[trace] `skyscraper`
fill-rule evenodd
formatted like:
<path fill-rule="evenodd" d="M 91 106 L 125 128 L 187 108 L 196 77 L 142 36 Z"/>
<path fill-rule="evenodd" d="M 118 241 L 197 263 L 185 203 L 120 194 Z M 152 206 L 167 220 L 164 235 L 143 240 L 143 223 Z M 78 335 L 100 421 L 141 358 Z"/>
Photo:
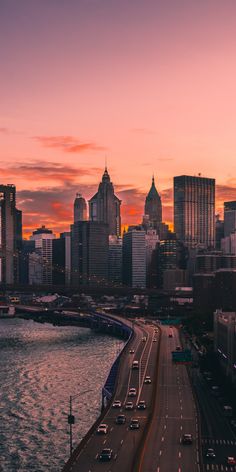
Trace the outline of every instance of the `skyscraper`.
<path fill-rule="evenodd" d="M 99 222 L 104 223 L 108 225 L 110 235 L 115 235 L 120 236 L 121 232 L 121 225 L 120 208 L 121 202 L 118 198 L 114 193 L 114 188 L 106 167 L 100 185 L 99 183 L 98 191 L 89 201 L 89 210 L 90 220 Z"/>
<path fill-rule="evenodd" d="M 9 184 L 7 185 L 0 185 L 0 282 L 8 284 L 13 284 L 18 282 L 18 250 L 20 249 L 22 236 L 21 211 L 16 209 L 16 189 L 14 185 Z"/>
<path fill-rule="evenodd" d="M 86 201 L 79 192 L 78 194 L 77 192 L 74 202 L 74 222 L 81 221 L 86 221 L 87 219 L 87 205 Z"/>
<path fill-rule="evenodd" d="M 146 286 L 146 247 L 145 232 L 142 228 L 138 229 L 133 228 L 123 234 L 123 281 L 125 285 L 135 288 L 139 287 L 144 289 Z"/>
<path fill-rule="evenodd" d="M 215 179 L 182 175 L 182 176 L 174 177 L 174 226 L 177 238 L 179 240 L 189 247 L 200 245 L 207 248 L 214 247 L 215 243 Z"/>
<path fill-rule="evenodd" d="M 33 232 L 32 236 L 30 236 L 30 240 L 35 241 L 35 252 L 30 254 L 29 269 L 29 284 L 37 284 L 48 285 L 52 284 L 52 260 L 53 248 L 52 241 L 55 237 L 51 230 L 47 229 L 44 225 Z M 35 267 L 33 266 L 35 261 Z"/>
<path fill-rule="evenodd" d="M 154 175 L 152 179 L 152 184 L 148 194 L 146 198 L 145 205 L 145 217 L 148 216 L 148 221 L 150 226 L 155 229 L 159 231 L 160 225 L 162 221 L 162 207 L 161 198 L 155 186 L 155 184 Z"/>
<path fill-rule="evenodd" d="M 107 283 L 108 275 L 108 225 L 94 221 L 80 221 L 71 225 L 71 267 L 72 285 L 77 286 L 84 285 L 101 286 Z"/>
<path fill-rule="evenodd" d="M 236 231 L 236 201 L 232 201 L 228 202 L 224 202 L 224 236 L 226 237 L 230 236 L 230 234 Z"/>

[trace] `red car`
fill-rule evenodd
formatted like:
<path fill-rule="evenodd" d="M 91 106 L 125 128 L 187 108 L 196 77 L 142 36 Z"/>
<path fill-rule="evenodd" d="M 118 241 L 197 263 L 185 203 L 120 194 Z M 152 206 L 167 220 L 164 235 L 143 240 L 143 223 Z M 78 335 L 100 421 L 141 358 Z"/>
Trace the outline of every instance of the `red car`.
<path fill-rule="evenodd" d="M 227 465 L 236 465 L 236 461 L 235 457 L 231 456 L 228 456 L 227 459 Z"/>

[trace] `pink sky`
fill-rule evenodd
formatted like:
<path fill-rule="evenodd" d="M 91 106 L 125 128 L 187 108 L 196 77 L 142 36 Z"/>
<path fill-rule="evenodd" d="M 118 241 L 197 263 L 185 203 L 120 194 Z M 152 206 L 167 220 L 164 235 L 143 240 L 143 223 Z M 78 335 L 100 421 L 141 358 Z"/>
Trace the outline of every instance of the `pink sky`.
<path fill-rule="evenodd" d="M 217 178 L 217 210 L 221 211 L 223 201 L 236 199 L 236 134 L 235 130 L 236 100 L 236 4 L 234 0 L 207 0 L 203 3 L 192 0 L 67 0 L 43 0 L 39 2 L 28 0 L 2 0 L 0 10 L 1 103 L 0 114 L 0 151 L 1 183 L 15 183 L 18 193 L 18 207 L 24 211 L 24 222 L 26 233 L 43 223 L 58 231 L 67 230 L 72 219 L 72 206 L 75 192 L 80 190 L 88 199 L 95 192 L 103 171 L 106 155 L 110 174 L 123 205 L 123 223 L 139 222 L 143 212 L 145 194 L 149 189 L 153 171 L 163 201 L 165 221 L 172 221 L 172 180 L 174 175 L 195 174 Z"/>

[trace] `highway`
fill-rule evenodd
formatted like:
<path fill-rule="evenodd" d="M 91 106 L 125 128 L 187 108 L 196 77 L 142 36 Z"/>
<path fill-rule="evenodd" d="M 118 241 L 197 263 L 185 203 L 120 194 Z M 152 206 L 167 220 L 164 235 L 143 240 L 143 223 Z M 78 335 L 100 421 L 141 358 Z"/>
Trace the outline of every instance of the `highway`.
<path fill-rule="evenodd" d="M 213 393 L 211 389 L 211 383 L 208 382 L 200 372 L 199 369 L 192 369 L 192 379 L 193 383 L 201 409 L 202 423 L 202 446 L 204 465 L 204 471 L 236 471 L 236 465 L 227 465 L 226 460 L 228 456 L 232 456 L 236 457 L 236 435 L 232 430 L 228 419 L 223 414 L 222 407 L 217 397 Z M 206 457 L 206 452 L 208 448 L 213 448 L 216 456 L 214 460 L 208 459 Z"/>
<path fill-rule="evenodd" d="M 162 326 L 162 332 L 158 370 L 156 400 L 152 419 L 141 456 L 138 468 L 139 472 L 199 472 L 198 434 L 197 413 L 186 367 L 185 365 L 172 364 L 171 352 L 180 344 L 178 332 L 176 329 L 172 328 L 173 337 L 169 338 L 170 328 Z M 184 446 L 181 442 L 182 434 L 192 434 L 193 438 L 193 444 Z"/>
<path fill-rule="evenodd" d="M 83 449 L 79 448 L 75 459 L 71 465 L 67 464 L 62 471 L 67 472 L 91 472 L 102 471 L 104 472 L 115 471 L 131 472 L 133 469 L 134 459 L 138 450 L 144 431 L 144 427 L 147 422 L 148 415 L 150 414 L 150 406 L 153 390 L 153 379 L 151 384 L 144 384 L 144 379 L 146 375 L 150 376 L 152 380 L 156 374 L 157 355 L 160 336 L 160 330 L 156 328 L 157 333 L 153 327 L 142 324 L 140 326 L 135 323 L 135 335 L 124 355 L 120 368 L 116 394 L 114 400 L 120 400 L 123 406 L 117 409 L 110 406 L 102 422 L 107 424 L 109 429 L 107 435 L 100 435 L 96 433 L 96 430 L 91 434 Z M 124 409 L 127 401 L 133 401 L 135 407 L 139 400 L 145 400 L 148 409 L 128 411 Z M 103 448 L 111 448 L 113 452 L 111 461 L 107 462 L 99 462 L 98 455 Z M 140 429 L 136 430 L 130 430 L 129 425 L 131 417 L 139 420 L 140 424 Z M 126 423 L 118 426 L 115 422 L 117 415 L 121 413 L 125 414 L 126 418 Z M 134 397 L 128 397 L 129 388 L 137 388 L 137 395 Z M 132 370 L 132 364 L 134 360 L 139 360 L 139 370 Z M 129 353 L 129 349 L 134 349 L 134 353 Z"/>

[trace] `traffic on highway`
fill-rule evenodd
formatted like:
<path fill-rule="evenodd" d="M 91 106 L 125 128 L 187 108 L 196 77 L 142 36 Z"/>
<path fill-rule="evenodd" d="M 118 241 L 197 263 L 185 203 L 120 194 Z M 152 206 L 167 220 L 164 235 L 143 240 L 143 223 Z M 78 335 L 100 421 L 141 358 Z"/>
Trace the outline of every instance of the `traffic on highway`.
<path fill-rule="evenodd" d="M 218 410 L 217 391 L 209 387 L 209 373 L 201 374 L 199 368 L 192 368 L 197 365 L 196 356 L 185 344 L 177 328 L 170 326 L 160 326 L 152 323 L 148 324 L 140 320 L 133 323 L 134 335 L 124 350 L 118 374 L 116 393 L 101 419 L 101 423 L 92 429 L 88 438 L 73 454 L 73 461 L 68 461 L 62 472 L 93 472 L 100 471 L 109 472 L 113 471 L 134 472 L 204 472 L 209 471 L 236 472 L 236 437 L 226 415 L 230 415 L 230 408 Z"/>

